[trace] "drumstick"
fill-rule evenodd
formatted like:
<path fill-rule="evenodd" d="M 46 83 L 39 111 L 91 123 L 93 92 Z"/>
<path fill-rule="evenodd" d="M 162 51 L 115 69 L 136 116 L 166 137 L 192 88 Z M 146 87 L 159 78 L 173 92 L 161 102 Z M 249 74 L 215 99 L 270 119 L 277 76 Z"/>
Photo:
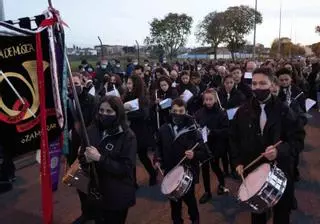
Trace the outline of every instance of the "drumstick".
<path fill-rule="evenodd" d="M 245 180 L 243 174 L 239 175 L 241 176 L 242 182 L 246 190 L 248 196 L 249 198 L 249 191 L 246 185 Z"/>
<path fill-rule="evenodd" d="M 243 172 L 249 168 L 263 158 L 265 156 L 262 154 L 254 160 L 243 169 Z M 279 141 L 275 144 L 272 146 L 276 147 L 282 143 L 281 139 L 280 141 Z"/>
<path fill-rule="evenodd" d="M 163 177 L 164 175 L 164 174 L 160 166 L 159 165 L 158 163 L 156 166 L 160 172 Z"/>
<path fill-rule="evenodd" d="M 176 167 L 180 165 L 187 157 L 186 154 L 179 162 L 176 166 Z M 198 148 L 199 143 L 196 143 L 190 150 L 193 151 L 197 146 Z"/>

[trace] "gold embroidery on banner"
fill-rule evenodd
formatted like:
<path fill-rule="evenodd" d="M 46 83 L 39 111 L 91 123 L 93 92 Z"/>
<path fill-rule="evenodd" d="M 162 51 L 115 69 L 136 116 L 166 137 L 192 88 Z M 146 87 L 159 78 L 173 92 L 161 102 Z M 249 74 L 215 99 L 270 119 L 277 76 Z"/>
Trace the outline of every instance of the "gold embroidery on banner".
<path fill-rule="evenodd" d="M 27 81 L 25 77 L 18 73 L 11 72 L 3 73 L 9 78 L 7 79 L 13 78 L 17 78 L 21 80 L 28 88 L 31 93 L 32 97 L 32 104 L 30 108 L 31 112 L 34 114 L 36 114 L 39 108 L 39 104 L 40 104 L 38 88 L 37 69 L 36 63 L 35 59 L 34 61 L 27 61 L 21 64 L 26 69 L 29 76 L 31 80 L 31 84 Z M 2 109 L 9 117 L 13 117 L 18 115 L 18 114 L 22 112 L 18 110 L 13 110 L 9 108 L 5 105 L 1 96 L 0 94 L 0 109 Z M 33 116 L 32 115 L 28 110 L 22 120 L 26 120 Z M 43 67 L 44 71 L 49 67 L 49 63 L 45 61 L 43 61 Z M 0 75 L 0 84 L 4 81 L 5 83 L 4 77 Z M 17 91 L 19 92 L 18 88 Z M 16 97 L 18 96 L 13 96 Z"/>

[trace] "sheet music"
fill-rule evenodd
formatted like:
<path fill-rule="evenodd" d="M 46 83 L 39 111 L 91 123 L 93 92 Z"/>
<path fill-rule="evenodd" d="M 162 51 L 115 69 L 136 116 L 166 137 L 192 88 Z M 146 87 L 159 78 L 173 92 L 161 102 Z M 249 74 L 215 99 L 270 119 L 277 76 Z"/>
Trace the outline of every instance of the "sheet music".
<path fill-rule="evenodd" d="M 244 77 L 246 79 L 252 79 L 252 73 L 250 72 L 245 72 Z"/>
<path fill-rule="evenodd" d="M 233 119 L 236 113 L 239 108 L 239 107 L 235 108 L 232 108 L 227 110 L 228 119 L 230 120 L 234 120 Z"/>
<path fill-rule="evenodd" d="M 187 103 L 192 97 L 193 95 L 187 88 L 182 94 L 181 96 L 184 102 Z"/>
<path fill-rule="evenodd" d="M 316 103 L 317 102 L 309 98 L 307 98 L 305 102 L 306 113 L 307 112 L 316 104 Z"/>
<path fill-rule="evenodd" d="M 130 111 L 134 111 L 139 110 L 139 100 L 138 99 L 134 99 L 134 100 L 129 101 L 123 104 L 125 105 L 129 104 L 131 107 Z"/>
<path fill-rule="evenodd" d="M 201 130 L 202 137 L 205 144 L 208 140 L 208 130 L 207 126 L 204 126 Z"/>

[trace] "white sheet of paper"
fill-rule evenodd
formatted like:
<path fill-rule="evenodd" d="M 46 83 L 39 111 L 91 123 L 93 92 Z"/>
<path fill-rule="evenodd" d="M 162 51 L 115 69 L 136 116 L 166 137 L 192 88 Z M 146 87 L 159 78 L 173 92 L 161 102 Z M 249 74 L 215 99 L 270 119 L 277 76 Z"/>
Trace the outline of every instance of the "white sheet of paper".
<path fill-rule="evenodd" d="M 172 99 L 171 98 L 167 98 L 167 99 L 160 101 L 159 104 L 161 108 L 161 109 L 165 109 L 171 107 L 172 103 Z"/>
<path fill-rule="evenodd" d="M 95 96 L 95 87 L 93 87 L 89 90 L 89 94 L 93 96 Z"/>
<path fill-rule="evenodd" d="M 233 120 L 233 119 L 235 115 L 235 114 L 239 108 L 239 107 L 235 108 L 229 109 L 227 111 L 228 118 L 229 120 Z"/>
<path fill-rule="evenodd" d="M 205 144 L 208 140 L 208 131 L 207 126 L 206 126 L 201 129 L 202 137 Z"/>
<path fill-rule="evenodd" d="M 187 88 L 182 94 L 181 96 L 184 102 L 187 103 L 192 97 L 193 95 Z"/>
<path fill-rule="evenodd" d="M 139 103 L 138 99 L 134 99 L 134 100 L 129 101 L 124 104 L 128 104 L 132 106 L 131 107 L 130 111 L 134 111 L 139 110 Z"/>
<path fill-rule="evenodd" d="M 252 73 L 250 72 L 245 72 L 244 77 L 246 79 L 252 79 Z"/>
<path fill-rule="evenodd" d="M 307 98 L 305 102 L 306 112 L 308 112 L 316 103 L 317 102 L 309 98 Z"/>
<path fill-rule="evenodd" d="M 106 96 L 115 96 L 120 97 L 120 94 L 118 90 L 116 89 L 113 90 L 108 92 L 106 92 Z"/>

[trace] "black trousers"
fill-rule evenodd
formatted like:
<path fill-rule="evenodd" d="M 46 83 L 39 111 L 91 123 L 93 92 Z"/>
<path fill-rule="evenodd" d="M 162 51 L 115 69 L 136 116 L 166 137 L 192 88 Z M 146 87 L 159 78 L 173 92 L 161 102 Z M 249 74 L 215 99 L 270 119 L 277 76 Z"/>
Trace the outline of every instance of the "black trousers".
<path fill-rule="evenodd" d="M 216 175 L 220 185 L 225 185 L 224 176 L 222 171 L 220 168 L 219 164 L 219 160 L 212 159 L 208 161 L 210 162 L 205 162 L 202 166 L 202 173 L 203 181 L 205 192 L 211 194 L 210 181 L 210 171 L 209 167 L 210 165 L 212 170 Z"/>
<path fill-rule="evenodd" d="M 273 214 L 273 223 L 276 224 L 289 224 L 290 222 L 290 217 L 292 204 L 294 187 L 292 179 L 287 177 L 288 178 L 287 182 L 287 186 L 285 191 L 282 197 L 276 205 L 272 208 Z M 268 220 L 267 221 L 268 217 L 267 213 L 257 214 L 252 213 L 251 216 L 252 224 L 266 224 Z"/>
<path fill-rule="evenodd" d="M 95 219 L 95 223 L 98 224 L 125 224 L 126 222 L 127 215 L 128 213 L 128 209 L 123 209 L 125 210 L 118 210 L 114 211 L 109 210 L 105 210 L 101 212 L 101 216 L 99 218 Z"/>
<path fill-rule="evenodd" d="M 194 221 L 199 220 L 199 213 L 197 205 L 197 201 L 196 201 L 194 184 L 193 183 L 191 187 L 189 190 L 186 195 L 185 195 L 180 199 L 177 201 L 170 200 L 171 212 L 171 217 L 173 221 L 174 224 L 181 224 L 183 223 L 182 214 L 182 200 L 187 205 L 188 209 L 188 213 L 191 221 Z"/>
<path fill-rule="evenodd" d="M 149 157 L 148 156 L 148 149 L 144 147 L 143 148 L 139 147 L 141 148 L 138 148 L 138 156 L 143 165 L 147 171 L 150 177 L 155 176 L 156 174 L 156 170 L 155 170 Z"/>
<path fill-rule="evenodd" d="M 79 196 L 80 202 L 81 207 L 82 215 L 83 216 L 87 218 L 87 220 L 91 220 L 95 218 L 97 216 L 97 212 L 89 205 L 87 197 L 87 194 L 84 193 L 78 190 L 77 191 Z"/>

